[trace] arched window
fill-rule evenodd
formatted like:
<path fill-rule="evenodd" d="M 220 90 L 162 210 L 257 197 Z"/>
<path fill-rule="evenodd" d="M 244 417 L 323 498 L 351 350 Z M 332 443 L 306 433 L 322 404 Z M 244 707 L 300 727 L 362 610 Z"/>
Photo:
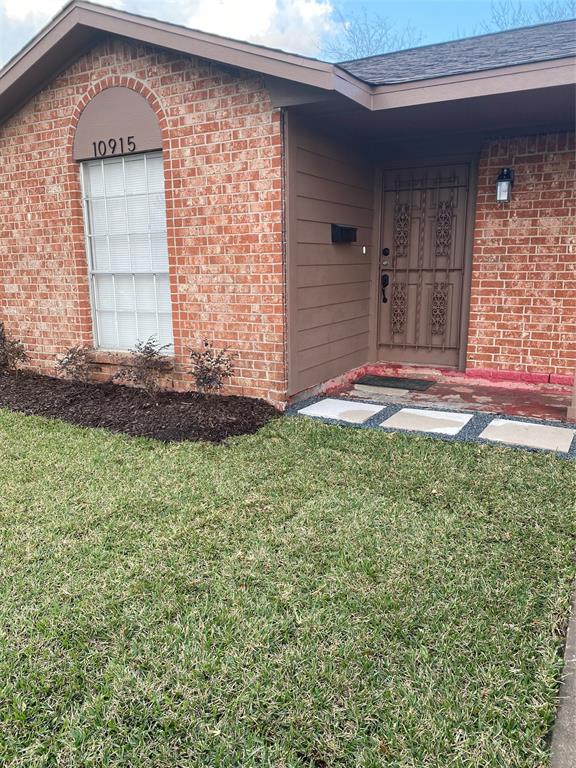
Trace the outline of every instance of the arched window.
<path fill-rule="evenodd" d="M 100 348 L 115 350 L 130 350 L 139 341 L 144 342 L 153 336 L 171 352 L 173 347 L 172 319 L 168 267 L 164 173 L 159 127 L 153 111 L 144 98 L 127 88 L 111 88 L 100 93 L 88 104 L 79 121 L 74 142 L 75 159 L 80 160 L 85 230 L 93 316 L 95 345 Z"/>

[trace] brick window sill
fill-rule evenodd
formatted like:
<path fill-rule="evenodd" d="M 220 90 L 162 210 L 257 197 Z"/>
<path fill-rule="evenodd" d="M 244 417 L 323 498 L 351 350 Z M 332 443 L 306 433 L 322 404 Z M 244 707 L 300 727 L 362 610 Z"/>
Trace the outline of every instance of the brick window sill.
<path fill-rule="evenodd" d="M 90 354 L 90 362 L 101 365 L 118 365 L 131 363 L 135 356 L 130 352 L 110 350 L 98 349 L 92 351 Z M 162 358 L 166 360 L 168 369 L 173 369 L 175 364 L 175 356 L 167 355 Z"/>

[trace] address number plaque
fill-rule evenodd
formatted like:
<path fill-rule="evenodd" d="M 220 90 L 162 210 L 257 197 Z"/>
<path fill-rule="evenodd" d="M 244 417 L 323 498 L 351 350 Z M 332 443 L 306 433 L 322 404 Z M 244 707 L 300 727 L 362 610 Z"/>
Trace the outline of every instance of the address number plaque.
<path fill-rule="evenodd" d="M 94 158 L 101 158 L 111 156 L 129 154 L 133 153 L 138 149 L 135 140 L 135 136 L 131 136 L 96 140 L 92 142 L 93 154 Z"/>

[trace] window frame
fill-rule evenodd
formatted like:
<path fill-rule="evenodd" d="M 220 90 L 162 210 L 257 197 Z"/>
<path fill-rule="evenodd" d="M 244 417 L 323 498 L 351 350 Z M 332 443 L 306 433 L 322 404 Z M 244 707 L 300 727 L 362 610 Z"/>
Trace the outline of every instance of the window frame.
<path fill-rule="evenodd" d="M 144 159 L 145 192 L 133 193 L 133 195 L 146 195 L 149 207 L 151 194 L 160 194 L 150 192 L 147 164 L 150 157 L 160 157 L 162 161 L 162 191 L 164 210 L 164 230 L 152 232 L 148 222 L 148 238 L 151 255 L 152 251 L 152 235 L 163 234 L 167 245 L 166 200 L 163 151 L 158 150 L 103 158 L 92 158 L 80 162 L 80 174 L 84 235 L 87 263 L 92 322 L 92 332 L 95 350 L 119 352 L 130 352 L 132 348 L 120 346 L 119 317 L 116 290 L 116 276 L 131 277 L 134 300 L 134 317 L 137 341 L 146 342 L 149 337 L 140 339 L 138 320 L 136 276 L 152 276 L 154 289 L 154 309 L 149 311 L 156 319 L 156 339 L 160 344 L 160 314 L 167 315 L 158 311 L 158 291 L 157 276 L 167 276 L 169 285 L 170 270 L 167 256 L 165 269 L 152 269 L 152 256 L 150 271 L 134 271 L 129 236 L 136 233 L 130 233 L 127 226 L 128 248 L 131 270 L 108 270 L 96 269 L 92 239 L 103 236 L 93 233 L 93 216 L 90 211 L 90 204 L 94 199 L 103 199 L 104 205 L 106 228 L 106 240 L 109 264 L 111 267 L 110 236 L 108 205 L 108 199 L 123 199 L 125 215 L 128 222 L 128 198 L 132 195 L 127 191 L 126 178 L 126 161 L 136 157 Z M 102 335 L 98 315 L 96 288 L 96 280 L 98 276 L 111 277 L 114 300 L 114 321 L 117 346 L 101 345 L 100 340 Z M 102 178 L 105 185 L 104 164 L 122 163 L 123 194 L 107 196 L 105 186 L 102 198 L 93 197 L 87 193 L 88 187 L 86 182 L 87 166 L 99 165 L 102 170 Z M 170 344 L 168 350 L 164 350 L 164 354 L 174 356 L 174 343 L 172 299 L 170 294 Z"/>

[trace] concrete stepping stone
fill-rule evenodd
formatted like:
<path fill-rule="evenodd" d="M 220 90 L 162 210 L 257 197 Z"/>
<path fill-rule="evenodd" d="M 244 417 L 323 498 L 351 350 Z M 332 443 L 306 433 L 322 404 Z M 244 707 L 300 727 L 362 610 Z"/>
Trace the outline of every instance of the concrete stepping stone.
<path fill-rule="evenodd" d="M 569 452 L 576 430 L 568 428 L 542 424 L 501 419 L 493 419 L 479 436 L 481 438 L 510 445 L 519 445 L 525 447 L 536 448 L 554 451 Z"/>
<path fill-rule="evenodd" d="M 450 435 L 456 435 L 474 417 L 470 414 L 409 408 L 403 408 L 380 424 L 381 427 L 403 430 L 421 432 Z"/>
<path fill-rule="evenodd" d="M 344 400 L 340 400 L 331 398 L 327 398 L 299 410 L 298 413 L 312 417 L 334 419 L 359 424 L 363 423 L 378 413 L 384 410 L 382 406 L 366 403 Z"/>

